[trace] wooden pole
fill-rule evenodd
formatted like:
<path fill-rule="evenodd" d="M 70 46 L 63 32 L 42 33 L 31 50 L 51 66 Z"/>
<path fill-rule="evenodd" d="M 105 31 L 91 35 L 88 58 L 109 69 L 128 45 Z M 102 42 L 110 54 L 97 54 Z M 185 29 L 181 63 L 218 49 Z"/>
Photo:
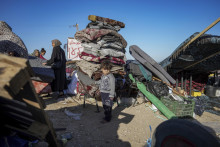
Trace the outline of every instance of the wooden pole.
<path fill-rule="evenodd" d="M 187 84 L 186 86 L 187 82 L 187 74 L 185 72 L 184 83 L 184 91 L 187 92 L 187 88 L 186 90 Z"/>
<path fill-rule="evenodd" d="M 181 90 L 183 90 L 183 72 L 181 72 Z"/>
<path fill-rule="evenodd" d="M 192 74 L 190 74 L 190 87 L 189 92 L 190 92 L 189 94 L 191 97 L 192 93 L 191 95 L 192 89 Z"/>
<path fill-rule="evenodd" d="M 178 79 L 178 74 L 175 75 L 177 75 L 176 82 L 176 90 L 178 91 L 179 82 Z"/>

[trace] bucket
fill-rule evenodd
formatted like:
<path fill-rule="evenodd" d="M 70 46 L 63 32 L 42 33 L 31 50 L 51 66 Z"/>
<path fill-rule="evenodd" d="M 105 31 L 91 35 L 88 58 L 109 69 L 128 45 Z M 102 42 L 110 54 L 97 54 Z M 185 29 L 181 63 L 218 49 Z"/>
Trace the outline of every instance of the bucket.
<path fill-rule="evenodd" d="M 205 90 L 205 94 L 210 97 L 220 97 L 220 87 L 216 87 L 209 85 L 207 85 Z"/>

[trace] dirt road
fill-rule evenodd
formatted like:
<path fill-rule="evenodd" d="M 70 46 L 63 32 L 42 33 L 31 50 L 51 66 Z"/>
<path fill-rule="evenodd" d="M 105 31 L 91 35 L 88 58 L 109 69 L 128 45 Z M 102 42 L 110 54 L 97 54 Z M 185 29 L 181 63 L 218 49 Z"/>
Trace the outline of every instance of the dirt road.
<path fill-rule="evenodd" d="M 151 125 L 153 132 L 157 126 L 166 119 L 165 117 L 158 112 L 154 113 L 150 108 L 146 106 L 146 103 L 142 103 L 140 99 L 139 102 L 135 107 L 131 106 L 126 106 L 122 103 L 118 108 L 116 103 L 113 108 L 113 117 L 111 123 L 101 124 L 100 122 L 104 116 L 101 102 L 98 103 L 101 113 L 96 113 L 96 108 L 94 99 L 87 99 L 85 108 L 83 108 L 83 99 L 80 100 L 76 98 L 71 99 L 72 102 L 58 101 L 51 98 L 49 99 L 44 99 L 47 105 L 46 109 L 45 109 L 50 118 L 53 123 L 54 128 L 66 128 L 66 130 L 60 131 L 56 131 L 58 138 L 66 132 L 72 132 L 73 138 L 67 142 L 66 147 L 73 147 L 104 146 L 102 147 L 111 146 L 129 147 L 128 146 L 140 147 L 144 146 L 147 139 L 150 135 L 149 125 Z M 218 130 L 220 126 L 216 124 L 220 124 L 220 116 L 206 112 L 201 116 L 203 117 L 196 116 L 196 119 L 205 124 L 213 126 Z M 82 114 L 80 120 L 76 120 L 66 115 L 65 109 L 70 112 L 77 114 Z"/>

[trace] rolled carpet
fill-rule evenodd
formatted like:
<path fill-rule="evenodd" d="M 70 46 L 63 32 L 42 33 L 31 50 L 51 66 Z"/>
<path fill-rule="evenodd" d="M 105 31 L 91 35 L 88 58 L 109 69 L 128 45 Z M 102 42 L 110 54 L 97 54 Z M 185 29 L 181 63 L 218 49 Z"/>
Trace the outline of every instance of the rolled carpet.
<path fill-rule="evenodd" d="M 169 84 L 171 82 L 173 84 L 177 83 L 176 82 L 160 65 L 152 58 L 137 46 L 135 45 L 133 45 L 129 47 L 129 51 L 132 56 L 138 61 L 142 64 L 159 78 L 163 81 Z"/>

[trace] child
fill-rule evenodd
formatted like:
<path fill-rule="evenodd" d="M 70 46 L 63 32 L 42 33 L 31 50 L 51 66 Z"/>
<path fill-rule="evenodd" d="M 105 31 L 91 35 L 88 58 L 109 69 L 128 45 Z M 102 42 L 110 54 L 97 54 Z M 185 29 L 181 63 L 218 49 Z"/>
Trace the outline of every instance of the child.
<path fill-rule="evenodd" d="M 40 58 L 46 60 L 43 56 L 46 54 L 46 50 L 43 48 L 42 47 L 40 54 Z"/>
<path fill-rule="evenodd" d="M 101 78 L 101 80 L 94 82 L 97 84 L 99 84 L 99 87 L 101 95 L 104 111 L 105 116 L 103 120 L 103 121 L 100 122 L 102 123 L 110 122 L 112 116 L 111 111 L 112 113 L 112 108 L 113 102 L 115 91 L 115 80 L 114 76 L 110 71 L 112 67 L 109 61 L 103 61 L 101 64 L 101 69 L 103 74 Z"/>

